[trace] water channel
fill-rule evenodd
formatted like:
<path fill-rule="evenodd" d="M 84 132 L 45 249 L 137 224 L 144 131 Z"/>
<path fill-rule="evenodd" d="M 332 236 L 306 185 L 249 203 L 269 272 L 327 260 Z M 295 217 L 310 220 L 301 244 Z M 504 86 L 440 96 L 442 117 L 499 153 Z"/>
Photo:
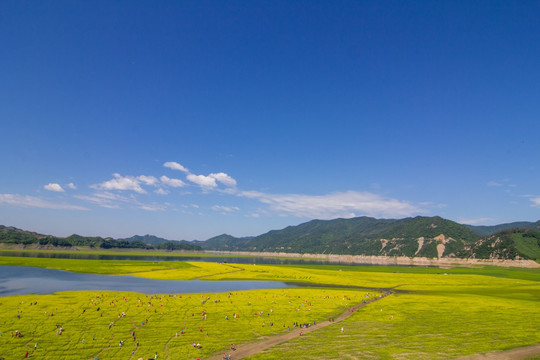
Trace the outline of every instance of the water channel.
<path fill-rule="evenodd" d="M 101 260 L 128 260 L 151 261 L 170 261 L 193 262 L 225 262 L 243 264 L 291 264 L 296 265 L 301 264 L 308 265 L 319 264 L 317 265 L 339 264 L 339 263 L 321 260 L 308 260 L 296 258 L 282 258 L 260 257 L 247 256 L 243 257 L 223 256 L 198 256 L 195 254 L 192 256 L 156 256 L 151 254 L 147 255 L 121 254 L 104 254 L 72 253 L 38 252 L 16 251 L 0 251 L 0 256 L 30 257 L 45 258 L 78 259 Z"/>
<path fill-rule="evenodd" d="M 29 294 L 50 294 L 63 291 L 96 290 L 130 291 L 148 294 L 171 294 L 217 292 L 263 289 L 287 288 L 295 285 L 272 281 L 212 281 L 190 280 L 183 281 L 177 280 L 160 280 L 141 278 L 133 276 L 112 276 L 82 273 L 76 273 L 52 269 L 18 266 L 0 266 L 0 296 L 22 295 Z"/>

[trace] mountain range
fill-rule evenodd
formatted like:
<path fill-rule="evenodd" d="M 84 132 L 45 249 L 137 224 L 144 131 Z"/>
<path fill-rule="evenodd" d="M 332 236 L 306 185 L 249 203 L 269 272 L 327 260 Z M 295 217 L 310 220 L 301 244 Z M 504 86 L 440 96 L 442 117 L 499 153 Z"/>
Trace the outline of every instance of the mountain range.
<path fill-rule="evenodd" d="M 66 238 L 59 238 L 0 225 L 0 243 L 34 244 L 60 246 L 84 246 L 108 248 L 117 247 L 176 250 L 201 250 L 298 253 L 420 257 L 437 258 L 520 259 L 540 260 L 540 220 L 536 222 L 518 222 L 487 226 L 464 225 L 438 216 L 432 217 L 424 217 L 420 216 L 401 219 L 378 219 L 364 216 L 349 219 L 315 220 L 278 230 L 273 230 L 257 236 L 239 238 L 224 234 L 202 241 L 173 241 L 151 235 L 137 236 L 123 239 L 117 239 L 72 235 Z"/>
<path fill-rule="evenodd" d="M 281 230 L 275 230 L 253 237 L 238 238 L 225 234 L 197 243 L 205 250 L 302 253 L 323 254 L 336 254 L 421 257 L 435 258 L 440 257 L 473 258 L 528 259 L 540 259 L 540 222 L 520 222 L 503 224 L 492 226 L 480 226 L 464 225 L 437 216 L 433 217 L 419 217 L 396 219 L 377 219 L 369 217 L 360 217 L 348 219 L 314 220 L 295 226 L 290 226 Z M 506 247 L 501 251 L 502 244 Z"/>

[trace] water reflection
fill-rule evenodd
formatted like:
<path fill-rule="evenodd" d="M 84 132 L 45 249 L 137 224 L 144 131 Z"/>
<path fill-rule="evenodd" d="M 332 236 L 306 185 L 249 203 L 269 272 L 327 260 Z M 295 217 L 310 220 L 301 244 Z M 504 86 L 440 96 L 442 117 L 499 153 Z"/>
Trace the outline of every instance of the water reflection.
<path fill-rule="evenodd" d="M 114 276 L 80 273 L 74 273 L 60 270 L 19 266 L 0 266 L 0 296 L 32 294 L 50 294 L 62 291 L 99 290 L 129 291 L 150 294 L 169 294 L 192 293 L 217 292 L 263 289 L 285 288 L 293 286 L 282 282 L 266 281 L 211 281 L 189 280 L 185 281 L 175 280 L 162 280 L 148 279 L 131 276 Z"/>
<path fill-rule="evenodd" d="M 317 264 L 321 265 L 338 264 L 339 263 L 322 260 L 289 259 L 283 258 L 257 257 L 230 257 L 186 256 L 155 256 L 151 255 L 115 254 L 62 253 L 48 252 L 34 252 L 0 251 L 0 256 L 32 257 L 43 258 L 78 259 L 101 260 L 133 260 L 156 261 L 169 261 L 192 262 L 225 262 L 243 264 L 283 264 L 300 265 L 298 264 L 311 265 Z"/>

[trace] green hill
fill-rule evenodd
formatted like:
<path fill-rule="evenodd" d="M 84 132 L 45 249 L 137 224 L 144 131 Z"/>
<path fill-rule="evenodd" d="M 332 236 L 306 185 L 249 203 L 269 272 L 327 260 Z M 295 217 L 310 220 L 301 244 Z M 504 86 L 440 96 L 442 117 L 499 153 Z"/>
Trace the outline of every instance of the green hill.
<path fill-rule="evenodd" d="M 245 251 L 258 251 L 304 253 L 376 255 L 399 256 L 417 256 L 438 257 L 441 250 L 440 245 L 444 246 L 442 256 L 455 256 L 455 252 L 465 244 L 475 242 L 480 237 L 463 225 L 438 217 L 420 217 L 401 219 L 377 219 L 369 217 L 361 217 L 349 219 L 321 220 L 314 220 L 295 226 L 290 226 L 281 230 L 276 230 L 251 238 L 239 239 L 226 235 L 210 239 L 200 245 L 205 249 L 212 250 Z"/>
<path fill-rule="evenodd" d="M 494 234 L 503 230 L 516 228 L 525 229 L 533 229 L 540 230 L 540 221 L 535 222 L 518 222 L 506 223 L 497 225 L 489 226 L 483 226 L 465 225 L 470 229 L 476 233 L 482 236 L 486 236 Z"/>
<path fill-rule="evenodd" d="M 202 241 L 172 241 L 151 235 L 135 236 L 124 239 L 118 239 L 73 235 L 63 238 L 40 234 L 0 225 L 0 243 L 19 244 L 37 246 L 41 245 L 61 247 L 84 246 L 99 248 L 128 248 L 182 250 L 204 250 L 330 254 L 338 254 L 380 256 L 398 256 L 440 258 L 466 258 L 527 259 L 540 260 L 540 222 L 520 222 L 490 226 L 476 226 L 464 225 L 437 216 L 396 219 L 377 219 L 366 216 L 348 219 L 315 220 L 252 237 L 237 238 L 230 235 L 224 234 Z M 509 228 L 511 226 L 521 226 L 526 228 Z M 505 229 L 497 233 L 496 229 Z"/>
<path fill-rule="evenodd" d="M 540 261 L 540 231 L 526 228 L 522 229 L 507 229 L 491 235 L 482 238 L 471 244 L 466 245 L 458 254 L 461 257 L 468 257 L 483 259 L 495 258 L 496 259 L 528 259 Z"/>
<path fill-rule="evenodd" d="M 119 239 L 95 237 L 87 237 L 74 234 L 68 237 L 63 238 L 31 232 L 12 227 L 7 227 L 0 224 L 0 243 L 15 245 L 36 246 L 72 247 L 77 246 L 85 246 L 95 248 L 126 248 L 149 249 L 182 250 L 201 250 L 201 246 L 185 241 L 172 241 L 149 235 L 143 236 L 136 236 L 126 239 Z"/>

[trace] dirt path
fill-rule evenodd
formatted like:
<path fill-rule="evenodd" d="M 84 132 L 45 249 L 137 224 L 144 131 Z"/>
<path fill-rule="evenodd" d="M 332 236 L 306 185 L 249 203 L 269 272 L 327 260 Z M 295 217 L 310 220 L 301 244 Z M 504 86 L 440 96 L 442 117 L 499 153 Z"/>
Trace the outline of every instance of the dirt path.
<path fill-rule="evenodd" d="M 540 355 L 540 344 L 533 345 L 504 351 L 473 355 L 460 358 L 456 360 L 518 360 L 527 359 L 536 355 Z"/>
<path fill-rule="evenodd" d="M 305 334 L 314 331 L 343 320 L 350 316 L 358 309 L 368 304 L 379 300 L 391 294 L 391 292 L 386 292 L 385 294 L 360 304 L 348 309 L 331 322 L 327 321 L 320 322 L 307 328 L 295 328 L 289 332 L 283 335 L 272 336 L 260 342 L 237 345 L 237 349 L 235 352 L 228 349 L 223 352 L 230 354 L 234 360 L 242 359 L 243 358 L 254 355 L 268 348 L 290 340 L 301 335 L 300 333 Z M 208 358 L 207 360 L 222 360 L 224 354 L 219 354 Z"/>

